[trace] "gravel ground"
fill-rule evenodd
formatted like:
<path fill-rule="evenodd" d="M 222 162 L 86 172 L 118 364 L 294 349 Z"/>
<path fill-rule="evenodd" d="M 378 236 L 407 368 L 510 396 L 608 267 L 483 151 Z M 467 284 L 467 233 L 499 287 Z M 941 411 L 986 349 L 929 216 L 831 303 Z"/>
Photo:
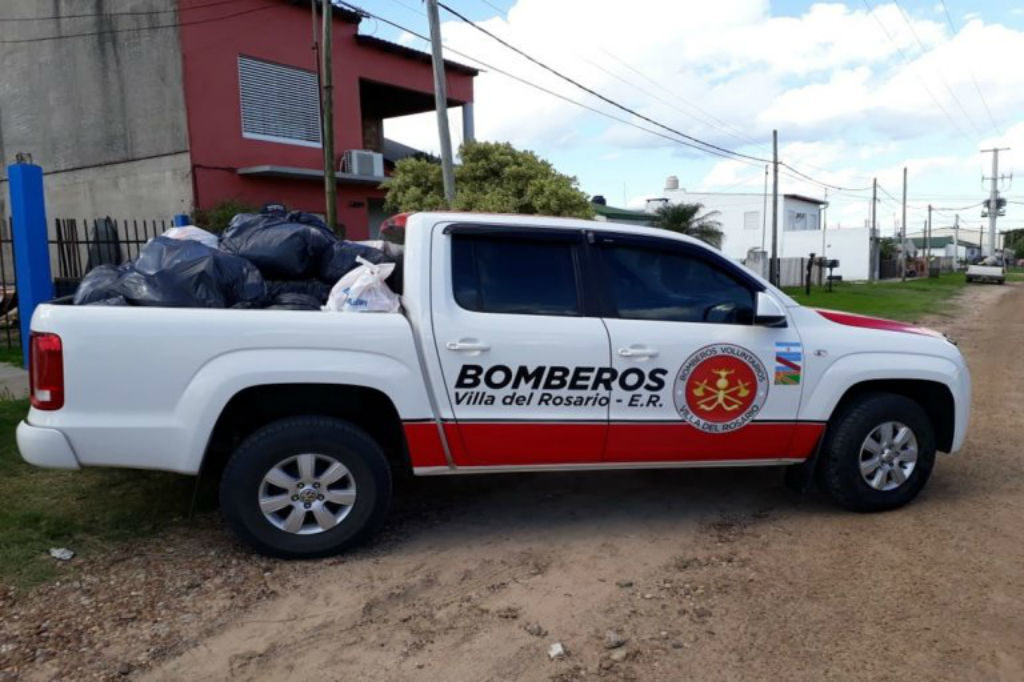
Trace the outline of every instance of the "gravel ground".
<path fill-rule="evenodd" d="M 332 560 L 286 563 L 255 557 L 235 543 L 212 517 L 70 568 L 68 578 L 21 596 L 0 593 L 0 682 L 12 680 L 437 680 L 921 680 L 1023 680 L 1024 667 L 1024 465 L 1019 455 L 1024 374 L 1018 344 L 1024 336 L 1024 285 L 970 287 L 962 298 L 959 316 L 928 321 L 959 339 L 974 375 L 975 405 L 966 450 L 956 457 L 941 457 L 931 482 L 917 502 L 895 513 L 860 516 L 835 509 L 815 496 L 799 498 L 780 487 L 780 474 L 772 469 L 614 472 L 422 479 L 404 483 L 395 515 L 384 535 L 368 548 Z M 551 660 L 548 651 L 557 642 L 566 653 Z"/>

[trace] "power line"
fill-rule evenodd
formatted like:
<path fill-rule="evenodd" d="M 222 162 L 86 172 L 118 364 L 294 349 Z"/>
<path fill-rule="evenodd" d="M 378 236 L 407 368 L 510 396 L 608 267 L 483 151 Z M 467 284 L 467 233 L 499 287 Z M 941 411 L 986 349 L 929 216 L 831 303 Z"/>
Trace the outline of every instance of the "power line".
<path fill-rule="evenodd" d="M 766 144 L 757 141 L 743 134 L 739 130 L 693 103 L 677 95 L 674 97 L 708 118 L 720 124 L 722 131 L 748 144 L 757 145 Z M 607 55 L 627 69 L 641 77 L 657 88 L 663 88 L 665 84 L 659 83 L 618 56 L 603 48 L 599 47 L 600 51 Z M 687 115 L 696 118 L 693 114 L 689 114 L 666 102 L 670 106 Z M 718 127 L 711 123 L 712 127 Z M 645 89 L 640 91 L 647 92 Z"/>
<path fill-rule="evenodd" d="M 506 11 L 494 4 L 488 0 L 479 0 L 484 4 L 497 11 L 503 16 L 507 16 Z"/>
<path fill-rule="evenodd" d="M 999 133 L 999 127 L 994 118 L 986 99 L 983 94 L 977 81 L 973 71 L 970 67 L 969 63 L 965 62 L 969 74 L 975 89 L 983 105 L 990 122 L 995 132 Z M 951 28 L 954 36 L 958 31 L 945 4 L 945 0 L 939 0 L 948 23 Z"/>
<path fill-rule="evenodd" d="M 56 21 L 68 19 L 95 18 L 110 18 L 122 16 L 136 16 L 180 13 L 186 11 L 211 7 L 232 3 L 238 3 L 240 0 L 220 0 L 206 4 L 189 6 L 178 9 L 148 10 L 135 10 L 101 13 L 90 13 L 57 15 L 36 17 L 0 17 L 0 22 L 13 22 Z"/>
<path fill-rule="evenodd" d="M 977 125 L 940 71 L 935 71 L 946 90 L 971 126 L 980 135 L 983 133 Z M 909 28 L 923 55 L 927 54 L 928 50 L 921 39 L 908 15 L 898 0 L 893 0 L 902 18 Z"/>
<path fill-rule="evenodd" d="M 528 60 L 536 65 L 589 94 L 629 114 L 695 143 L 728 155 L 748 159 L 762 164 L 770 161 L 734 151 L 700 139 L 677 130 L 620 103 L 602 94 L 540 61 L 474 22 L 444 3 L 439 1 L 439 6 L 482 33 Z"/>
<path fill-rule="evenodd" d="M 408 4 L 403 0 L 391 0 L 395 3 L 406 9 L 411 12 L 416 14 L 422 18 L 426 18 L 425 12 L 421 9 L 415 7 Z"/>
<path fill-rule="evenodd" d="M 145 31 L 173 28 L 210 23 L 222 20 L 266 10 L 280 5 L 276 2 L 266 5 L 230 14 L 199 20 L 157 25 L 132 27 L 53 36 L 7 40 L 0 40 L 0 44 L 20 44 L 40 42 L 118 33 Z"/>
<path fill-rule="evenodd" d="M 913 64 L 882 22 L 876 15 L 872 6 L 867 0 L 862 0 L 862 2 L 868 10 L 869 15 L 873 17 L 889 40 L 896 48 L 901 57 L 908 67 L 913 68 Z M 963 129 L 958 125 L 931 90 L 922 78 L 919 82 L 924 89 L 936 105 L 943 113 L 949 122 L 957 131 L 964 138 L 970 139 Z"/>
<path fill-rule="evenodd" d="M 628 86 L 668 106 L 678 112 L 686 116 L 718 130 L 736 139 L 744 144 L 751 144 L 756 145 L 760 144 L 748 137 L 733 132 L 727 128 L 725 124 L 703 110 L 681 98 L 678 99 L 704 115 L 702 118 L 677 106 L 671 101 L 617 74 L 594 61 L 582 55 L 578 57 L 587 63 Z M 603 49 L 606 54 L 612 55 Z M 713 122 L 718 120 L 720 124 Z"/>
<path fill-rule="evenodd" d="M 866 191 L 871 189 L 871 186 L 863 188 L 852 188 L 835 185 L 818 180 L 804 173 L 784 162 L 780 162 L 780 166 L 784 167 L 804 179 L 828 188 L 839 191 L 858 192 Z"/>
<path fill-rule="evenodd" d="M 573 99 L 549 89 L 446 45 L 449 52 L 474 62 L 486 69 L 498 73 L 537 90 L 612 120 L 687 147 L 723 158 L 753 166 L 771 162 L 706 142 L 660 123 L 606 97 L 564 75 L 508 43 L 442 3 L 437 4 L 483 33 L 529 60 L 579 88 L 618 108 L 668 131 L 677 137 L 673 137 Z M 364 16 L 373 18 L 427 42 L 429 38 L 415 31 L 344 0 L 336 0 L 341 4 Z M 871 188 L 850 188 L 823 182 L 787 164 L 781 163 L 785 168 L 801 177 L 786 174 L 788 177 L 841 191 L 857 192 L 866 191 Z"/>
<path fill-rule="evenodd" d="M 706 147 L 706 151 L 714 150 L 733 157 L 746 159 L 760 163 L 771 163 L 767 160 L 725 148 L 679 131 L 618 102 L 579 82 L 537 59 L 469 19 L 443 2 L 438 2 L 439 6 L 482 33 L 557 77 L 621 110 L 681 137 Z M 786 164 L 781 164 L 810 182 L 829 188 L 852 191 L 865 191 L 865 190 L 838 186 L 818 180 Z"/>
<path fill-rule="evenodd" d="M 943 207 L 933 207 L 933 211 L 940 212 L 945 212 L 943 213 L 962 211 L 981 206 L 989 202 L 985 201 L 981 201 L 966 206 L 960 207 L 951 208 Z"/>
<path fill-rule="evenodd" d="M 642 131 L 658 136 L 675 143 L 731 160 L 752 165 L 761 165 L 742 159 L 736 158 L 681 140 L 658 131 L 649 129 L 634 122 L 578 101 L 532 82 L 449 46 L 445 46 L 446 50 L 464 59 L 472 61 L 486 69 L 498 73 L 530 87 L 614 121 L 628 125 Z M 417 32 L 381 16 L 374 14 L 363 8 L 342 0 L 338 0 L 339 3 L 367 17 L 373 18 L 416 37 L 429 42 L 429 38 Z"/>

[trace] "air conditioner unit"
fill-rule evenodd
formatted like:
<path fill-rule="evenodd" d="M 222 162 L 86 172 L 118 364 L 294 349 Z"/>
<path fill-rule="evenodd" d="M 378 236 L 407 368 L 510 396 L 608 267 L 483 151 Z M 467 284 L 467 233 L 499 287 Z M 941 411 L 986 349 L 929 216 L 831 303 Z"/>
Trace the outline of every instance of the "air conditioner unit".
<path fill-rule="evenodd" d="M 343 156 L 342 163 L 342 172 L 346 172 L 354 175 L 379 177 L 384 176 L 383 155 L 379 153 L 367 150 L 346 150 Z"/>

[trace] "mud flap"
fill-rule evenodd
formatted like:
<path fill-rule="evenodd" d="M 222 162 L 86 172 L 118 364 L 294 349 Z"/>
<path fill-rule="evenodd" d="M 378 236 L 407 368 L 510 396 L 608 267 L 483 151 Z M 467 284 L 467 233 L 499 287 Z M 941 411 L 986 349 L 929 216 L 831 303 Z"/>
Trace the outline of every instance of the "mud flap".
<path fill-rule="evenodd" d="M 818 466 L 819 456 L 827 435 L 827 428 L 818 441 L 811 456 L 801 463 L 785 467 L 784 476 L 784 484 L 786 488 L 799 495 L 803 495 L 812 488 Z"/>

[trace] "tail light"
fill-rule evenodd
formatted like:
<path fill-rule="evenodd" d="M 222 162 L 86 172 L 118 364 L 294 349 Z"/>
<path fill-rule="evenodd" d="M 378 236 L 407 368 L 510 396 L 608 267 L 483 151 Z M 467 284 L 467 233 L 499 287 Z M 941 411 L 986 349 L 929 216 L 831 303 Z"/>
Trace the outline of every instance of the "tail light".
<path fill-rule="evenodd" d="M 407 220 L 411 213 L 400 213 L 385 220 L 381 223 L 379 231 L 382 238 L 389 237 L 398 243 L 404 243 L 404 231 L 406 227 Z"/>
<path fill-rule="evenodd" d="M 58 410 L 64 405 L 64 383 L 62 342 L 57 334 L 32 332 L 30 339 L 30 351 L 29 366 L 31 403 L 34 408 L 41 410 Z"/>

